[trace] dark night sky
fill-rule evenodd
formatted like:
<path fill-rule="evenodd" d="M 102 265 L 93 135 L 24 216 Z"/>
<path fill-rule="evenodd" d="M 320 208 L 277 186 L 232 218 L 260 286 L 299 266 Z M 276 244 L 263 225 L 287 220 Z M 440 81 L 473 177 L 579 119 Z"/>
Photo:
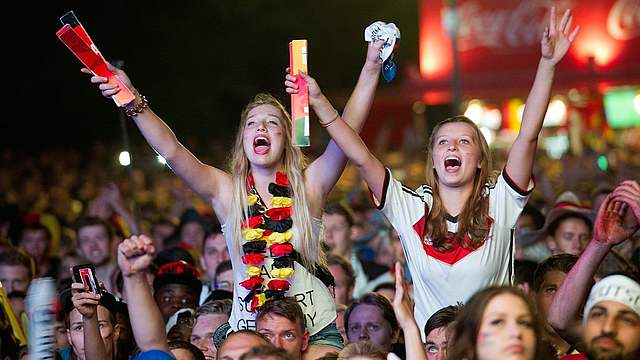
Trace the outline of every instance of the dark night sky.
<path fill-rule="evenodd" d="M 58 18 L 69 10 L 74 11 L 107 59 L 125 59 L 125 69 L 138 89 L 148 97 L 153 107 L 170 125 L 181 139 L 194 135 L 204 139 L 227 141 L 236 128 L 241 108 L 258 91 L 268 91 L 289 103 L 283 89 L 283 72 L 288 63 L 288 41 L 297 38 L 309 39 L 309 72 L 317 78 L 326 94 L 342 96 L 353 88 L 367 49 L 363 39 L 363 29 L 374 20 L 395 22 L 402 31 L 401 49 L 396 56 L 398 64 L 417 63 L 418 0 L 366 1 L 362 0 L 322 1 L 209 1 L 47 1 L 21 9 L 21 18 L 13 17 L 5 27 L 5 45 L 11 52 L 5 52 L 5 83 L 12 88 L 1 127 L 4 144 L 15 148 L 36 149 L 52 144 L 66 144 L 80 147 L 98 140 L 119 141 L 120 131 L 115 104 L 101 96 L 85 75 L 79 72 L 80 64 L 54 35 L 61 26 Z M 132 125 L 133 142 L 142 141 Z"/>

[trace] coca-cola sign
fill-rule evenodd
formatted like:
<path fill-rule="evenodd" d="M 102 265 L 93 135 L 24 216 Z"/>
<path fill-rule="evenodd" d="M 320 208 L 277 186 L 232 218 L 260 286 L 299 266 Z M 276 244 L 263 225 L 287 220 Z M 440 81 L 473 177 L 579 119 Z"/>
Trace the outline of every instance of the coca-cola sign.
<path fill-rule="evenodd" d="M 640 0 L 617 0 L 612 6 L 607 19 L 607 31 L 611 37 L 617 40 L 628 40 L 640 36 Z"/>
<path fill-rule="evenodd" d="M 519 1 L 515 7 L 508 7 L 486 8 L 486 1 L 462 1 L 458 7 L 459 20 L 459 43 L 461 51 L 471 50 L 478 47 L 484 47 L 500 49 L 520 49 L 535 46 L 539 43 L 544 28 L 548 23 L 549 0 L 531 0 L 527 1 Z M 573 2 L 569 1 L 555 3 L 556 5 L 565 8 L 571 6 Z"/>
<path fill-rule="evenodd" d="M 452 12 L 446 6 L 447 2 L 440 0 L 422 0 L 420 20 L 420 73 L 425 79 L 448 81 L 451 77 L 453 59 L 451 37 L 456 32 L 452 30 L 452 19 L 457 19 L 457 42 L 464 87 L 473 86 L 480 88 L 482 83 L 501 84 L 500 75 L 506 74 L 510 83 L 521 82 L 529 87 L 531 78 L 527 75 L 535 68 L 540 56 L 540 38 L 549 21 L 549 13 L 552 6 L 557 8 L 559 18 L 566 9 L 573 9 L 574 25 L 580 25 L 581 29 L 567 55 L 559 65 L 563 70 L 557 77 L 560 82 L 563 78 L 586 79 L 584 73 L 615 73 L 619 79 L 627 79 L 637 72 L 640 55 L 640 0 L 592 0 L 588 1 L 566 0 L 460 0 L 456 1 L 457 16 L 451 16 Z"/>

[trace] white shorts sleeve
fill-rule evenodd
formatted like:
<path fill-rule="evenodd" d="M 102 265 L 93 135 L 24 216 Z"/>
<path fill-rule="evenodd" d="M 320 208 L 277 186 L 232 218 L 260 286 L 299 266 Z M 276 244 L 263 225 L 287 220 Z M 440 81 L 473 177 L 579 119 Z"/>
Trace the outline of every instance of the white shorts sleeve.
<path fill-rule="evenodd" d="M 414 254 L 423 252 L 421 241 L 415 241 L 415 237 L 410 235 L 414 232 L 413 228 L 425 226 L 426 217 L 432 204 L 432 194 L 431 189 L 425 186 L 420 187 L 417 191 L 412 190 L 393 177 L 390 170 L 386 168 L 382 197 L 378 202 L 370 191 L 372 201 L 378 210 L 382 211 L 383 213 L 398 233 L 404 249 L 406 257 L 411 261 Z M 423 231 L 417 231 L 419 234 Z"/>
<path fill-rule="evenodd" d="M 490 208 L 490 216 L 502 227 L 509 228 L 513 228 L 534 187 L 534 183 L 531 179 L 528 189 L 521 189 L 509 176 L 505 168 L 497 178 L 495 185 L 489 186 Z"/>

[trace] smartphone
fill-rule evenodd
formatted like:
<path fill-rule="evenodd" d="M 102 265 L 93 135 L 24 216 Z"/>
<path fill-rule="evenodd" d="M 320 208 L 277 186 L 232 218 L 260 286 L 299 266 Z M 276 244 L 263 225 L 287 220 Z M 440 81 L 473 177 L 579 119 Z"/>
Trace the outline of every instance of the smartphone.
<path fill-rule="evenodd" d="M 82 265 L 73 266 L 72 270 L 75 283 L 76 282 L 81 283 L 88 287 L 90 292 L 98 294 L 102 294 L 96 274 L 95 268 L 93 264 L 82 264 Z"/>

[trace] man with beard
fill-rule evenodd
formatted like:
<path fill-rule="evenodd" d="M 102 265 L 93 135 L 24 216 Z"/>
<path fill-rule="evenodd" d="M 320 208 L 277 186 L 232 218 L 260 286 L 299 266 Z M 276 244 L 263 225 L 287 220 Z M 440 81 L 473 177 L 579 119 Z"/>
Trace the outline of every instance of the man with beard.
<path fill-rule="evenodd" d="M 17 319 L 21 319 L 21 313 L 24 308 L 24 300 L 28 286 L 34 275 L 32 261 L 30 257 L 21 251 L 16 249 L 9 249 L 4 251 L 0 252 L 0 282 L 5 291 L 10 302 L 14 313 Z"/>
<path fill-rule="evenodd" d="M 640 278 L 637 273 L 609 274 L 594 285 L 590 292 L 584 307 L 582 322 L 583 326 L 582 341 L 584 345 L 586 356 L 582 354 L 567 356 L 562 359 L 623 360 L 640 358 Z M 566 335 L 580 309 L 581 302 L 598 267 L 612 247 L 630 238 L 640 227 L 640 185 L 635 181 L 624 181 L 606 198 L 600 208 L 594 225 L 593 238 L 565 279 L 556 294 L 547 314 L 547 320 L 559 334 L 567 339 Z M 623 223 L 627 212 L 632 216 L 630 223 Z"/>
<path fill-rule="evenodd" d="M 614 274 L 606 277 L 596 284 L 591 291 L 585 307 L 583 320 L 584 328 L 583 339 L 585 346 L 585 354 L 579 354 L 565 357 L 562 359 L 617 360 L 627 360 L 640 359 L 640 281 L 633 274 Z"/>

